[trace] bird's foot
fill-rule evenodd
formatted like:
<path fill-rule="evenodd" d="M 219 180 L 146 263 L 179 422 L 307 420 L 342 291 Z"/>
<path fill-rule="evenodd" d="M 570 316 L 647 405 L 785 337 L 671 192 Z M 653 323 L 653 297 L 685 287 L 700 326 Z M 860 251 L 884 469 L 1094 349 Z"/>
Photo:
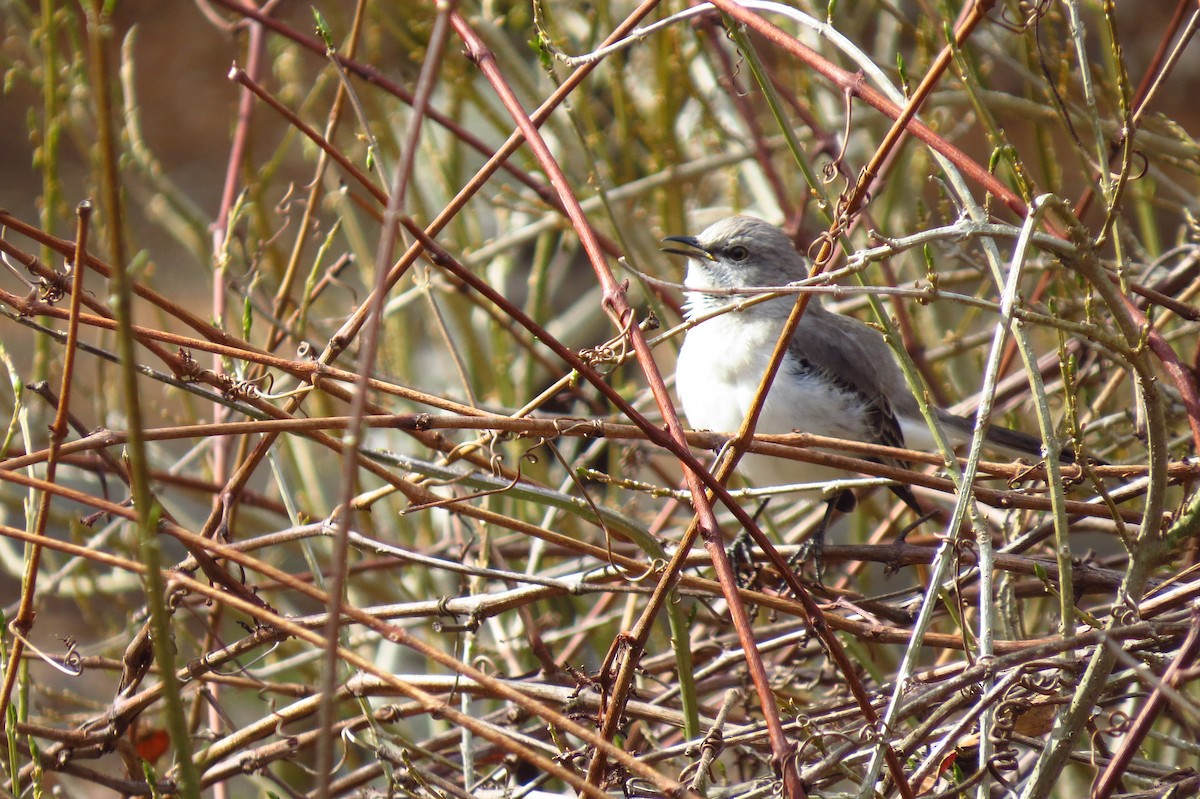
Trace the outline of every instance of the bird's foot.
<path fill-rule="evenodd" d="M 824 530 L 819 529 L 802 545 L 794 561 L 811 561 L 816 582 L 819 586 L 824 586 L 824 565 L 823 555 L 825 539 Z"/>
<path fill-rule="evenodd" d="M 895 544 L 903 544 L 910 533 L 926 522 L 934 518 L 938 515 L 939 511 L 935 509 L 927 512 L 923 514 L 913 522 L 904 528 L 895 536 Z"/>
<path fill-rule="evenodd" d="M 743 528 L 727 546 L 727 555 L 731 564 L 738 587 L 744 589 L 754 587 L 757 583 L 759 574 L 758 569 L 754 561 L 754 543 L 748 532 Z"/>

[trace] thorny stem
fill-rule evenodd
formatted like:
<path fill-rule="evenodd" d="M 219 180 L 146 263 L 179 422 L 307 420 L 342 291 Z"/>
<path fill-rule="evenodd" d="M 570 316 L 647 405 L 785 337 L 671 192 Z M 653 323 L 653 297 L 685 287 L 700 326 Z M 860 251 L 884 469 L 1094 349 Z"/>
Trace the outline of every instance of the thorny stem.
<path fill-rule="evenodd" d="M 50 428 L 49 445 L 45 460 L 46 466 L 45 479 L 47 483 L 55 483 L 61 447 L 68 433 L 68 422 L 78 342 L 79 322 L 84 270 L 81 266 L 85 257 L 92 208 L 90 203 L 84 202 L 77 207 L 77 225 L 74 256 L 71 262 L 71 298 L 62 376 L 56 413 Z M 42 550 L 35 542 L 29 549 L 26 559 L 19 606 L 9 626 L 14 636 L 0 691 L 0 717 L 7 726 L 9 701 L 19 672 L 26 637 L 30 634 L 35 616 L 34 603 Z M 46 536 L 52 492 L 44 490 L 40 496 L 34 524 L 35 535 L 39 538 Z"/>
<path fill-rule="evenodd" d="M 332 732 L 335 718 L 334 696 L 340 664 L 337 642 L 348 566 L 352 498 L 357 492 L 359 468 L 359 451 L 363 438 L 363 419 L 368 403 L 369 376 L 374 373 L 389 272 L 399 234 L 399 219 L 403 215 L 405 191 L 410 176 L 422 121 L 449 33 L 448 18 L 453 4 L 439 9 L 413 107 L 413 115 L 403 157 L 398 162 L 386 203 L 375 265 L 375 281 L 368 304 L 370 311 L 365 324 L 362 344 L 356 369 L 358 375 L 350 409 L 350 421 L 341 472 L 341 512 L 337 514 L 329 589 L 330 594 L 329 619 L 323 634 L 329 643 L 322 666 L 320 721 L 321 734 L 317 748 L 318 799 L 328 799 L 333 774 L 335 738 Z"/>

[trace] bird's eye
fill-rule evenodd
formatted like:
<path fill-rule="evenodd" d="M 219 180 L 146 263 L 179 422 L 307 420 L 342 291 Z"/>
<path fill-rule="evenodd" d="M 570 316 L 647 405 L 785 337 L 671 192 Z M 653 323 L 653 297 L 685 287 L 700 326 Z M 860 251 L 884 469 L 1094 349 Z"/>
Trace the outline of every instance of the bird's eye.
<path fill-rule="evenodd" d="M 748 250 L 746 247 L 739 245 L 735 245 L 728 250 L 728 255 L 731 260 L 739 262 L 746 260 L 749 254 Z"/>

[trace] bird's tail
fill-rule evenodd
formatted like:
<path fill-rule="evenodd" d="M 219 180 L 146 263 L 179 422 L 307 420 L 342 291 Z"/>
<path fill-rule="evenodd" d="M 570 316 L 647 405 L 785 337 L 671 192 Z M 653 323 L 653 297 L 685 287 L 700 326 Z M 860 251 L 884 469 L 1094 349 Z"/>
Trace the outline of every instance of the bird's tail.
<path fill-rule="evenodd" d="M 990 425 L 987 431 L 986 441 L 990 447 L 1014 456 L 1032 456 L 1039 459 L 1043 457 L 1043 443 L 1040 438 L 1026 433 L 995 425 Z M 939 411 L 939 420 L 944 425 L 960 435 L 968 439 L 974 429 L 975 423 L 974 419 L 959 416 L 943 411 Z M 1059 461 L 1065 464 L 1072 464 L 1076 462 L 1076 455 L 1072 447 L 1061 447 Z"/>

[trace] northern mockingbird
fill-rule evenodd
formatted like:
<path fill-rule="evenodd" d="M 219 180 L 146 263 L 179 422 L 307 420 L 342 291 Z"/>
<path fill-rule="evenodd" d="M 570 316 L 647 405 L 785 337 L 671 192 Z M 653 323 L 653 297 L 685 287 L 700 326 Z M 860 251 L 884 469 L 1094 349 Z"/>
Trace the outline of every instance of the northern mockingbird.
<path fill-rule="evenodd" d="M 877 330 L 860 321 L 828 311 L 813 296 L 795 332 L 763 406 L 755 432 L 781 434 L 795 431 L 891 446 L 930 450 L 936 445 L 889 347 Z M 677 361 L 676 386 L 688 422 L 693 428 L 727 432 L 737 431 L 746 416 L 795 298 L 788 294 L 706 319 L 688 330 Z M 685 245 L 686 249 L 666 247 L 664 251 L 688 257 L 685 310 L 688 319 L 699 318 L 747 297 L 730 295 L 729 289 L 780 287 L 808 276 L 807 262 L 781 230 L 759 219 L 736 215 L 713 224 L 697 236 L 669 236 L 664 241 Z M 758 487 L 844 478 L 846 472 L 805 462 L 748 454 L 740 462 L 741 473 Z M 987 432 L 988 445 L 1006 452 L 1042 457 L 1040 439 L 993 425 Z M 975 422 L 937 408 L 936 414 L 952 444 L 967 443 Z M 817 552 L 834 510 L 845 512 L 854 509 L 853 495 L 846 490 L 832 500 L 822 524 L 812 539 Z M 891 489 L 920 516 L 924 513 L 908 485 L 893 485 Z M 1074 458 L 1064 449 L 1064 462 Z"/>

